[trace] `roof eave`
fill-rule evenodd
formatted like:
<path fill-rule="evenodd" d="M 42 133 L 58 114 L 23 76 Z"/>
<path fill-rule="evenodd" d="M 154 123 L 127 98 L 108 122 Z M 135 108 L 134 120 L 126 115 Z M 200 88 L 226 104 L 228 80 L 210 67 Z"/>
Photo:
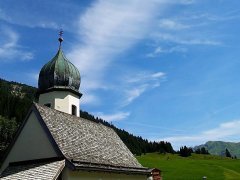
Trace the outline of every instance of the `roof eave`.
<path fill-rule="evenodd" d="M 151 175 L 151 169 L 141 170 L 128 169 L 126 168 L 127 169 L 109 168 L 93 167 L 80 167 L 76 166 L 76 170 L 75 168 L 74 170 L 92 171 L 105 172 L 113 173 L 117 173 L 132 174 L 147 175 Z"/>
<path fill-rule="evenodd" d="M 111 173 L 112 172 L 116 173 L 133 174 L 147 175 L 151 175 L 151 173 L 153 169 L 149 168 L 141 167 L 143 168 L 132 167 L 116 166 L 103 164 L 93 163 L 88 163 L 84 162 L 84 163 L 72 160 L 70 163 L 76 168 L 72 169 L 73 170 L 91 171 L 107 172 Z"/>
<path fill-rule="evenodd" d="M 80 99 L 82 95 L 83 94 L 75 90 L 68 87 L 62 86 L 54 86 L 56 87 L 49 88 L 45 90 L 38 90 L 37 93 L 38 97 L 41 93 L 42 94 L 55 91 L 68 91 L 76 95 L 77 95 Z"/>

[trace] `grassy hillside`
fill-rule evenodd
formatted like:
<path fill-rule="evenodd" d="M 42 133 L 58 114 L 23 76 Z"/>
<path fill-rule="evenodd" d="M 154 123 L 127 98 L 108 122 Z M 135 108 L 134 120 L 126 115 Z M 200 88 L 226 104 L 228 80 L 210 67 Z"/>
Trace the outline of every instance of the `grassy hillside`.
<path fill-rule="evenodd" d="M 162 171 L 162 175 L 164 180 L 196 180 L 200 180 L 203 176 L 207 176 L 207 179 L 216 180 L 240 180 L 240 160 L 233 159 L 210 155 L 202 155 L 194 154 L 187 158 L 181 157 L 176 154 L 166 154 L 166 155 L 155 153 L 148 153 L 148 154 L 136 157 L 142 165 L 148 167 L 154 167 L 158 168 Z"/>
<path fill-rule="evenodd" d="M 202 145 L 198 146 L 197 146 L 193 149 L 204 147 L 208 150 L 210 154 L 216 155 L 220 155 L 225 156 L 225 152 L 226 148 L 228 149 L 232 156 L 236 155 L 239 159 L 240 157 L 240 143 L 227 142 L 219 141 L 208 141 L 208 142 Z"/>

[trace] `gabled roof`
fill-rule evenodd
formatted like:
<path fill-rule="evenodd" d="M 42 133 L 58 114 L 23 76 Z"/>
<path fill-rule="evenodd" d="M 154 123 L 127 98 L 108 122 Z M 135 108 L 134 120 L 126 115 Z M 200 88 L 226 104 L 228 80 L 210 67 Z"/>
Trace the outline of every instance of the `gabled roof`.
<path fill-rule="evenodd" d="M 10 164 L 4 171 L 1 176 L 1 180 L 6 180 L 21 179 L 34 180 L 39 179 L 44 180 L 56 180 L 60 174 L 63 169 L 65 165 L 65 160 L 61 160 L 53 161 L 45 160 L 47 161 L 36 162 L 38 161 L 30 162 L 32 161 L 26 162 L 21 162 L 14 164 Z"/>
<path fill-rule="evenodd" d="M 81 118 L 65 113 L 34 103 L 34 106 L 39 113 L 40 117 L 43 121 L 57 145 L 62 154 L 69 160 L 73 162 L 85 163 L 89 164 L 90 163 L 101 165 L 117 167 L 133 168 L 137 168 L 144 169 L 125 145 L 119 137 L 114 130 L 100 123 L 93 122 L 89 120 Z"/>

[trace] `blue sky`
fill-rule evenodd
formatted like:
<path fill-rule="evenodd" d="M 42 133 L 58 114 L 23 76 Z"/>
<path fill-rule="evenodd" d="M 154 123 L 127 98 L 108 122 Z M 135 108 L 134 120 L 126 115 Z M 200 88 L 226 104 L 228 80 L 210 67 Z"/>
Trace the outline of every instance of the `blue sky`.
<path fill-rule="evenodd" d="M 58 48 L 58 32 L 61 27 L 64 31 L 64 38 L 63 49 L 68 59 L 79 68 L 82 79 L 80 90 L 83 94 L 80 108 L 111 122 L 118 127 L 151 140 L 166 140 L 171 142 L 175 149 L 183 145 L 194 146 L 210 140 L 239 141 L 240 135 L 240 54 L 239 47 L 240 1 L 236 0 L 123 0 L 78 1 L 68 0 L 58 1 L 54 0 L 0 0 L 0 77 L 8 80 L 20 82 L 37 87 L 38 74 L 42 66 L 54 56 Z"/>

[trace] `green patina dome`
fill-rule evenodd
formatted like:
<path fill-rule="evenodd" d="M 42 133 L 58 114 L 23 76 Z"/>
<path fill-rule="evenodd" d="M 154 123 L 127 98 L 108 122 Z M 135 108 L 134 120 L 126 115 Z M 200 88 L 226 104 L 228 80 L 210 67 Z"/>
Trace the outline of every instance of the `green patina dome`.
<path fill-rule="evenodd" d="M 42 92 L 50 91 L 51 89 L 60 90 L 70 90 L 74 92 L 79 93 L 80 81 L 80 74 L 77 68 L 64 56 L 63 52 L 60 47 L 57 53 L 53 59 L 43 66 L 41 70 L 39 75 L 38 86 L 39 91 Z"/>

